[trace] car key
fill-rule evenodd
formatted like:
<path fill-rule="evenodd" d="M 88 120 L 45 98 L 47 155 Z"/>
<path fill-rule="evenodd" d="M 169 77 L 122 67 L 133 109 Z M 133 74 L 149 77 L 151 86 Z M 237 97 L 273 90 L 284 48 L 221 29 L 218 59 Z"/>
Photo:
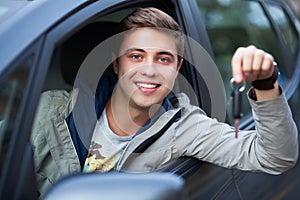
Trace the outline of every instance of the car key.
<path fill-rule="evenodd" d="M 236 83 L 234 78 L 231 79 L 232 95 L 231 93 L 232 101 L 232 114 L 234 119 L 235 133 L 235 138 L 238 138 L 238 134 L 239 124 L 240 119 L 242 116 L 241 108 L 242 104 L 242 98 L 243 90 L 244 92 L 246 85 L 244 81 L 242 84 L 238 84 Z"/>

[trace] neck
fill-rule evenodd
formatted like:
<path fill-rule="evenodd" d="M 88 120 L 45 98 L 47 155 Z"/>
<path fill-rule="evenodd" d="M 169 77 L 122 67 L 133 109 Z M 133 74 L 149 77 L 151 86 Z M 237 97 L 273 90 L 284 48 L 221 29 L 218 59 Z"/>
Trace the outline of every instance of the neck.
<path fill-rule="evenodd" d="M 110 100 L 107 102 L 106 106 L 106 110 L 108 122 L 110 129 L 116 134 L 122 136 L 126 136 L 135 134 L 148 120 L 150 120 L 149 112 L 148 108 L 141 109 L 133 108 L 127 104 L 130 104 L 120 98 L 114 98 L 114 96 L 112 96 Z"/>

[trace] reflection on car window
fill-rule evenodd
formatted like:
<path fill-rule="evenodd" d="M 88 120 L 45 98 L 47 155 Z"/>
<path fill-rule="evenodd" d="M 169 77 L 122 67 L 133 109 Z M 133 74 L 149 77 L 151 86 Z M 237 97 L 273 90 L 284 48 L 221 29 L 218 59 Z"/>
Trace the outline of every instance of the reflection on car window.
<path fill-rule="evenodd" d="M 287 16 L 284 11 L 280 7 L 273 5 L 268 5 L 270 10 L 271 16 L 280 29 L 281 33 L 282 31 L 284 41 L 292 53 L 292 54 L 296 60 L 296 58 L 298 53 L 298 47 L 299 39 L 294 29 L 293 30 L 290 22 Z"/>
<path fill-rule="evenodd" d="M 208 1 L 198 0 L 198 6 L 203 19 L 206 26 L 215 56 L 215 60 L 223 79 L 226 91 L 227 101 L 230 102 L 231 89 L 229 84 L 231 77 L 231 58 L 238 46 L 246 46 L 252 44 L 274 55 L 279 66 L 283 66 L 283 59 L 280 53 L 279 44 L 271 26 L 270 22 L 261 6 L 258 2 L 250 1 L 241 1 L 233 0 L 229 1 L 225 0 L 212 0 Z M 248 114 L 251 112 L 249 104 L 244 103 L 242 108 L 244 115 Z M 284 88 L 286 84 L 286 79 L 283 67 L 281 70 L 281 84 Z M 231 103 L 229 103 L 227 109 L 231 114 Z M 247 102 L 245 94 L 244 96 L 243 102 Z M 234 122 L 231 118 L 229 122 Z"/>
<path fill-rule="evenodd" d="M 19 108 L 23 95 L 23 93 L 28 76 L 28 67 L 32 59 L 31 58 L 27 59 L 26 58 L 26 62 L 22 62 L 22 64 L 14 71 L 6 77 L 1 77 L 0 88 L 0 168 L 2 168 L 9 145 L 10 145 L 14 127 L 16 126 L 16 119 L 18 115 Z"/>

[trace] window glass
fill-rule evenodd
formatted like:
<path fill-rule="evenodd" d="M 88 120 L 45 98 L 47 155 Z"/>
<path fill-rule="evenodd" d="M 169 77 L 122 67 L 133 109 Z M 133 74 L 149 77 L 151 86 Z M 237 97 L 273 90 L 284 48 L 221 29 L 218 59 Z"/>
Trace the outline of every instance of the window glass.
<path fill-rule="evenodd" d="M 26 83 L 28 78 L 29 67 L 32 62 L 32 57 L 30 56 L 15 70 L 6 77 L 1 77 L 0 88 L 0 168 L 2 168 L 6 155 L 8 149 L 11 142 L 13 131 L 16 124 L 16 118 L 17 118 Z"/>
<path fill-rule="evenodd" d="M 272 54 L 280 67 L 283 63 L 283 59 L 281 55 L 278 41 L 271 27 L 271 25 L 262 8 L 258 2 L 250 1 L 224 0 L 198 0 L 198 6 L 203 19 L 206 26 L 211 43 L 215 56 L 215 60 L 223 79 L 227 97 L 228 107 L 228 113 L 231 113 L 231 107 L 232 107 L 230 99 L 231 93 L 230 80 L 232 75 L 231 68 L 231 59 L 236 49 L 240 46 L 247 46 L 252 44 Z M 243 103 L 242 111 L 244 115 L 249 114 L 251 111 L 250 107 L 248 103 Z M 282 75 L 280 81 L 282 86 L 285 87 L 286 83 L 285 72 L 281 70 Z M 243 95 L 243 102 L 247 102 L 246 95 Z M 234 120 L 229 119 L 231 123 Z"/>
<path fill-rule="evenodd" d="M 285 13 L 282 9 L 283 8 L 273 5 L 269 5 L 268 4 L 271 15 L 271 17 L 278 26 L 283 36 L 284 41 L 292 53 L 292 54 L 296 60 L 296 58 L 298 53 L 298 48 L 299 38 L 298 38 L 296 33 L 292 27 L 290 21 Z"/>

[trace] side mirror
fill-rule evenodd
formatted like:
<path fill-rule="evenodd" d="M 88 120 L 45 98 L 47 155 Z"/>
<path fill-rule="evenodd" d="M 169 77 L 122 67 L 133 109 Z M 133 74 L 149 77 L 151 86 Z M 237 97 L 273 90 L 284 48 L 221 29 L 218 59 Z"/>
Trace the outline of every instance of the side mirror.
<path fill-rule="evenodd" d="M 78 174 L 64 178 L 52 187 L 45 196 L 45 200 L 79 200 L 94 199 L 127 200 L 180 200 L 187 199 L 187 195 L 183 188 L 184 184 L 184 180 L 180 177 L 174 174 L 166 173 L 148 173 L 144 174 L 120 173 L 108 172 L 110 173 L 102 173 Z"/>

